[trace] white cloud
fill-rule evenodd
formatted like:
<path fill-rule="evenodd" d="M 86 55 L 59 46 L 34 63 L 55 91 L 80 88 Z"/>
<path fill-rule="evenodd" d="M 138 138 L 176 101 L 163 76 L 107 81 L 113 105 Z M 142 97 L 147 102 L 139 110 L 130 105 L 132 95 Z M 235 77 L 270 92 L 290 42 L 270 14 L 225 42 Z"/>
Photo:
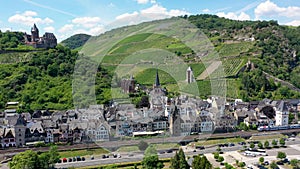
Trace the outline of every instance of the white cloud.
<path fill-rule="evenodd" d="M 44 27 L 44 31 L 47 32 L 54 32 L 55 30 L 55 28 L 51 26 L 47 27 Z"/>
<path fill-rule="evenodd" d="M 233 12 L 223 13 L 225 12 L 219 12 L 215 14 L 217 15 L 217 16 L 226 18 L 234 20 L 242 20 L 240 21 L 246 20 L 250 20 L 250 16 L 247 14 L 243 12 L 242 11 L 239 15 Z"/>
<path fill-rule="evenodd" d="M 259 4 L 255 9 L 254 11 L 256 19 L 260 19 L 261 17 L 270 16 L 282 16 L 292 18 L 299 18 L 300 16 L 300 7 L 293 6 L 285 7 L 280 7 L 276 4 L 272 2 L 269 0 L 268 0 L 264 2 Z"/>
<path fill-rule="evenodd" d="M 136 11 L 132 13 L 125 13 L 120 15 L 116 17 L 116 20 L 127 19 L 125 18 L 131 17 L 129 18 L 138 16 L 139 13 Z"/>
<path fill-rule="evenodd" d="M 136 0 L 138 4 L 147 4 L 149 1 L 150 0 Z"/>
<path fill-rule="evenodd" d="M 71 24 L 67 24 L 63 26 L 63 27 L 58 30 L 58 32 L 63 33 L 67 33 L 73 31 L 73 29 L 74 25 Z"/>
<path fill-rule="evenodd" d="M 156 0 L 150 0 L 151 5 L 152 4 L 155 4 L 156 2 Z"/>
<path fill-rule="evenodd" d="M 15 23 L 24 25 L 28 26 L 32 26 L 34 23 L 39 24 L 50 24 L 54 22 L 53 20 L 47 17 L 43 19 L 38 17 L 33 17 L 38 15 L 37 14 L 37 13 L 33 11 L 25 11 L 25 12 L 20 14 L 16 14 L 8 18 L 8 21 L 11 23 Z"/>
<path fill-rule="evenodd" d="M 98 26 L 93 28 L 92 28 L 88 31 L 87 35 L 88 34 L 95 36 L 100 34 L 104 32 L 105 32 L 105 28 L 102 26 Z"/>
<path fill-rule="evenodd" d="M 25 16 L 37 16 L 37 13 L 33 11 L 26 11 L 22 14 Z"/>
<path fill-rule="evenodd" d="M 120 15 L 115 18 L 116 20 L 108 26 L 109 28 L 114 27 L 128 25 L 137 24 L 142 22 L 154 20 L 158 19 L 162 19 L 171 17 L 174 16 L 187 15 L 191 14 L 184 10 L 173 9 L 169 10 L 162 6 L 157 4 L 153 4 L 151 7 L 138 11 L 136 11 L 132 13 L 125 13 Z"/>
<path fill-rule="evenodd" d="M 82 26 L 86 28 L 91 28 L 96 26 L 100 24 L 101 24 L 101 19 L 98 17 L 79 17 L 74 19 L 73 18 L 72 23 L 75 24 Z"/>
<path fill-rule="evenodd" d="M 292 21 L 284 24 L 284 25 L 295 26 L 300 26 L 300 20 L 294 20 Z"/>
<path fill-rule="evenodd" d="M 202 12 L 207 13 L 211 12 L 210 11 L 209 9 L 203 9 Z"/>

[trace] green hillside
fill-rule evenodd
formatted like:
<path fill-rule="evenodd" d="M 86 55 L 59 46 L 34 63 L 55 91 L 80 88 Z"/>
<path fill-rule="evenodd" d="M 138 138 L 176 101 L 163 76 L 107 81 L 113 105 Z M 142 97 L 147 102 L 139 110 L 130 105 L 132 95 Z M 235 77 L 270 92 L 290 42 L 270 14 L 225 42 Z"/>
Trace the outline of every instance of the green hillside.
<path fill-rule="evenodd" d="M 211 85 L 210 78 L 217 74 L 220 69 L 214 70 L 210 76 L 205 75 L 205 69 L 218 64 L 210 54 L 203 59 L 199 58 L 192 49 L 183 42 L 175 37 L 169 37 L 161 34 L 151 33 L 142 33 L 128 36 L 120 41 L 114 43 L 104 56 L 98 56 L 98 51 L 91 53 L 91 57 L 78 58 L 77 48 L 81 48 L 88 38 L 84 35 L 76 36 L 64 41 L 65 46 L 59 45 L 54 49 L 43 50 L 27 49 L 22 43 L 22 34 L 17 32 L 5 32 L 0 34 L 0 109 L 4 108 L 6 101 L 21 101 L 19 111 L 32 111 L 36 109 L 64 109 L 73 108 L 73 98 L 78 101 L 83 101 L 77 106 L 84 107 L 95 103 L 88 99 L 82 98 L 81 94 L 96 92 L 96 103 L 108 103 L 112 97 L 111 92 L 115 92 L 114 97 L 128 98 L 115 87 L 120 83 L 121 78 L 133 75 L 139 84 L 151 87 L 154 81 L 156 69 L 158 69 L 162 85 L 168 89 L 171 93 L 184 92 L 192 87 L 184 84 L 185 78 L 185 71 L 187 66 L 191 66 L 197 79 L 196 85 L 199 90 L 199 96 L 206 97 L 211 94 Z M 227 88 L 227 96 L 231 98 L 241 98 L 245 100 L 257 100 L 265 98 L 277 99 L 292 98 L 299 98 L 300 94 L 277 82 L 272 79 L 268 79 L 264 74 L 267 73 L 292 84 L 300 89 L 300 43 L 300 27 L 279 26 L 276 21 L 235 21 L 210 15 L 195 15 L 182 18 L 192 23 L 203 32 L 212 43 L 215 52 L 217 52 L 225 73 Z M 75 88 L 80 92 L 72 93 L 72 88 L 74 73 L 75 60 L 86 63 L 78 69 L 86 71 L 91 75 L 95 75 L 95 88 Z M 120 35 L 136 31 L 150 28 L 152 24 L 160 21 L 155 21 L 146 23 L 114 29 L 94 38 L 98 41 L 115 38 Z M 93 66 L 98 60 L 102 61 L 95 74 L 88 69 Z M 134 103 L 145 94 L 140 93 L 134 95 Z M 95 49 L 98 47 L 91 44 L 81 49 Z M 248 61 L 254 66 L 244 67 Z M 83 82 L 87 80 L 82 76 L 78 82 Z M 66 44 L 69 40 L 72 44 Z M 70 50 L 75 47 L 77 50 Z"/>
<path fill-rule="evenodd" d="M 88 40 L 91 36 L 86 34 L 77 34 L 75 35 L 74 35 L 62 41 L 61 44 L 65 46 L 70 48 L 71 49 L 75 49 L 80 47 L 84 45 Z"/>

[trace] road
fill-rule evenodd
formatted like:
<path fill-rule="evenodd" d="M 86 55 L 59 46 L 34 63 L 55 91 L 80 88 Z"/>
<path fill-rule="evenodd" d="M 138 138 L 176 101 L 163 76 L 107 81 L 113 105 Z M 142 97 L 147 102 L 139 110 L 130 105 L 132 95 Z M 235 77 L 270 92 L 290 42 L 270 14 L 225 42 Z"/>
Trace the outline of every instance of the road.
<path fill-rule="evenodd" d="M 129 156 L 129 155 L 130 154 L 126 153 L 121 154 L 122 158 L 112 158 L 112 157 L 105 159 L 99 158 L 101 157 L 96 158 L 93 160 L 87 159 L 86 161 L 61 163 L 56 165 L 57 168 L 80 167 L 93 166 L 109 164 L 114 164 L 126 162 L 132 162 L 141 161 L 143 158 L 143 154 L 142 152 L 138 152 L 133 154 L 133 156 Z M 244 161 L 247 165 L 252 164 L 258 162 L 258 157 L 247 157 L 237 152 L 238 150 L 242 150 L 244 146 L 238 145 L 234 145 L 236 146 L 228 147 L 222 147 L 222 151 L 224 152 L 225 160 L 229 162 L 230 163 L 234 163 L 236 159 Z M 294 158 L 298 155 L 299 158 L 300 151 L 298 151 L 297 148 L 300 150 L 300 139 L 298 139 L 294 141 L 287 141 L 286 144 L 289 148 L 280 148 L 280 151 L 282 151 L 286 152 L 289 156 Z M 194 149 L 183 146 L 184 147 L 182 147 L 185 152 L 186 156 L 191 156 L 200 154 L 204 154 L 212 157 L 212 153 L 216 151 L 217 146 L 210 147 L 203 150 L 196 150 L 196 152 L 193 152 Z M 271 159 L 275 160 L 276 158 L 277 153 L 278 149 L 270 149 L 272 150 L 267 150 L 267 154 L 269 154 L 270 155 L 264 158 L 267 160 L 273 161 Z M 161 158 L 170 158 L 174 156 L 174 152 L 170 153 L 158 154 L 160 159 Z M 232 159 L 230 160 L 226 160 L 230 158 Z M 209 161 L 214 161 L 213 159 Z"/>

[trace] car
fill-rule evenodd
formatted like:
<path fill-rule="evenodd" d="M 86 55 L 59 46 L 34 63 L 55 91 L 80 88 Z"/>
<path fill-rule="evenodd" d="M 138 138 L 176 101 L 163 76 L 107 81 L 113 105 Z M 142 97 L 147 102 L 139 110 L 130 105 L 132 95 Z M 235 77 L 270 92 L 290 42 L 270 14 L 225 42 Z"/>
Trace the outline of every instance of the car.
<path fill-rule="evenodd" d="M 284 165 L 283 161 L 277 161 L 276 164 L 279 165 Z"/>
<path fill-rule="evenodd" d="M 131 153 L 127 155 L 130 157 L 135 156 Z"/>
<path fill-rule="evenodd" d="M 206 148 L 203 146 L 196 146 L 196 148 L 202 150 Z"/>
<path fill-rule="evenodd" d="M 64 163 L 68 162 L 67 161 L 67 158 L 63 158 L 62 161 Z"/>
<path fill-rule="evenodd" d="M 164 151 L 158 151 L 159 154 L 164 154 L 166 152 Z"/>
<path fill-rule="evenodd" d="M 102 157 L 104 160 L 106 157 L 106 155 L 103 154 Z"/>
<path fill-rule="evenodd" d="M 74 160 L 72 158 L 68 158 L 68 162 L 72 162 Z"/>
<path fill-rule="evenodd" d="M 94 160 L 94 156 L 90 156 L 92 157 L 89 159 Z"/>
<path fill-rule="evenodd" d="M 72 161 L 75 162 L 76 161 L 76 157 L 73 157 Z"/>
<path fill-rule="evenodd" d="M 165 151 L 168 153 L 172 153 L 174 151 L 170 149 L 170 150 Z"/>
<path fill-rule="evenodd" d="M 266 161 L 265 160 L 264 165 L 269 165 L 269 163 L 270 162 Z"/>
<path fill-rule="evenodd" d="M 286 158 L 283 160 L 281 161 L 284 163 L 290 163 L 290 161 Z"/>
<path fill-rule="evenodd" d="M 119 156 L 117 154 L 113 154 L 113 158 L 117 158 Z"/>
<path fill-rule="evenodd" d="M 236 145 L 234 143 L 230 143 L 229 146 L 232 147 Z"/>
<path fill-rule="evenodd" d="M 242 145 L 246 145 L 246 143 L 244 142 L 240 142 L 237 144 Z"/>
<path fill-rule="evenodd" d="M 76 159 L 77 161 L 81 161 L 81 160 L 80 156 L 77 156 Z"/>
<path fill-rule="evenodd" d="M 194 149 L 193 152 L 196 152 L 196 149 Z"/>
<path fill-rule="evenodd" d="M 252 165 L 248 165 L 247 168 L 248 169 L 253 169 L 253 166 Z"/>
<path fill-rule="evenodd" d="M 58 163 L 62 163 L 62 160 L 60 159 L 59 158 Z"/>
<path fill-rule="evenodd" d="M 81 161 L 85 161 L 85 157 L 83 157 L 82 156 Z"/>

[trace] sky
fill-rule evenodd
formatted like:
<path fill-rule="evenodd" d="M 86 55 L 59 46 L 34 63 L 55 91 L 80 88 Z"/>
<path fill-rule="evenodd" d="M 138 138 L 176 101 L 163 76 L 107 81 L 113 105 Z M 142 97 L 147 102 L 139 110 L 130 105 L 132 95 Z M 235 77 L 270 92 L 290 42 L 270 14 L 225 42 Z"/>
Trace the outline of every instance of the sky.
<path fill-rule="evenodd" d="M 46 32 L 53 32 L 56 36 L 59 42 L 77 33 L 84 33 L 92 35 L 98 35 L 113 28 L 121 26 L 135 24 L 146 21 L 184 15 L 207 14 L 212 14 L 231 19 L 238 20 L 277 20 L 280 25 L 300 26 L 300 0 L 47 0 L 0 0 L 0 29 L 2 32 L 7 30 L 12 31 L 20 31 L 30 33 L 30 29 L 35 23 L 39 29 L 41 37 Z"/>

